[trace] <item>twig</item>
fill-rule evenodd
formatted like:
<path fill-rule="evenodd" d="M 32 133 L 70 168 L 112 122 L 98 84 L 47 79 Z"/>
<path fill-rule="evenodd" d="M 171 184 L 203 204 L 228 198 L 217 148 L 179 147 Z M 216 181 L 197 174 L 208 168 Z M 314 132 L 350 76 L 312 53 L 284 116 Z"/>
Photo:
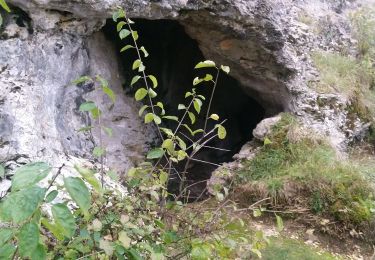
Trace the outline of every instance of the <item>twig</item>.
<path fill-rule="evenodd" d="M 47 188 L 46 192 L 47 191 L 50 189 L 57 178 L 61 173 L 62 168 L 66 165 L 63 163 L 58 169 L 57 173 L 54 175 L 51 181 L 51 182 Z"/>

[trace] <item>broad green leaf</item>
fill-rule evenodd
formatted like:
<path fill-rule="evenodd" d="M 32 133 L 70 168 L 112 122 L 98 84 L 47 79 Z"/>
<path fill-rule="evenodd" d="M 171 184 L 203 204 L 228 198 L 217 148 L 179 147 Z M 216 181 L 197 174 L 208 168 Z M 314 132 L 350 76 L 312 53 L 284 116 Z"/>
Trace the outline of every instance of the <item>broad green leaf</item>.
<path fill-rule="evenodd" d="M 257 209 L 253 210 L 253 216 L 256 217 L 260 217 L 262 215 L 262 211 L 260 209 Z"/>
<path fill-rule="evenodd" d="M 69 209 L 65 204 L 60 203 L 58 204 L 54 204 L 52 207 L 52 214 L 56 225 L 62 232 L 65 237 L 70 238 L 73 236 L 76 229 L 76 226 L 74 217 Z"/>
<path fill-rule="evenodd" d="M 140 59 L 138 59 L 134 61 L 132 67 L 133 70 L 138 69 L 142 63 Z"/>
<path fill-rule="evenodd" d="M 197 77 L 195 78 L 194 78 L 193 82 L 193 86 L 195 86 L 201 83 L 202 81 L 203 83 L 203 79 L 201 79 Z"/>
<path fill-rule="evenodd" d="M 159 102 L 157 102 L 156 106 L 160 108 L 162 110 L 161 115 L 164 115 L 165 113 L 164 107 L 163 103 Z"/>
<path fill-rule="evenodd" d="M 155 88 L 158 86 L 158 82 L 156 77 L 152 75 L 150 75 L 148 76 L 151 81 L 152 81 L 154 89 Z"/>
<path fill-rule="evenodd" d="M 56 190 L 52 190 L 54 191 L 49 192 L 45 198 L 45 201 L 48 203 L 52 202 L 57 196 L 58 195 L 58 191 Z"/>
<path fill-rule="evenodd" d="M 213 114 L 209 117 L 213 120 L 218 121 L 220 119 L 218 115 L 217 114 Z"/>
<path fill-rule="evenodd" d="M 176 136 L 176 138 L 180 147 L 182 150 L 186 150 L 187 149 L 187 145 L 186 144 L 180 137 Z"/>
<path fill-rule="evenodd" d="M 178 106 L 178 110 L 182 110 L 186 109 L 186 106 L 182 104 L 179 104 Z"/>
<path fill-rule="evenodd" d="M 149 55 L 149 54 L 143 45 L 140 49 L 143 53 L 144 55 L 144 57 L 148 57 Z"/>
<path fill-rule="evenodd" d="M 147 154 L 147 159 L 156 159 L 161 158 L 164 154 L 164 150 L 160 148 L 158 148 L 150 150 Z"/>
<path fill-rule="evenodd" d="M 92 117 L 95 119 L 99 118 L 99 117 L 102 113 L 100 109 L 96 107 L 90 111 Z"/>
<path fill-rule="evenodd" d="M 38 244 L 37 248 L 34 251 L 31 255 L 31 260 L 43 260 L 47 259 L 46 249 L 44 245 L 42 244 Z"/>
<path fill-rule="evenodd" d="M 123 26 L 127 25 L 126 24 L 126 22 L 124 21 L 120 21 L 117 25 L 117 32 L 120 32 L 122 30 Z"/>
<path fill-rule="evenodd" d="M 7 241 L 8 243 L 8 240 L 12 238 L 13 234 L 13 230 L 9 228 L 2 228 L 0 231 L 0 249 Z"/>
<path fill-rule="evenodd" d="M 50 231 L 58 240 L 62 241 L 64 238 L 64 236 L 61 229 L 54 224 L 50 223 L 50 220 L 45 218 L 42 218 L 41 221 L 42 225 Z"/>
<path fill-rule="evenodd" d="M 99 248 L 103 250 L 104 250 L 104 251 L 107 256 L 111 256 L 113 254 L 114 250 L 114 245 L 111 241 L 103 240 L 105 239 L 100 239 L 99 244 Z"/>
<path fill-rule="evenodd" d="M 4 10 L 8 11 L 6 12 L 11 12 L 10 8 L 9 7 L 6 3 L 5 0 L 0 0 L 0 4 Z"/>
<path fill-rule="evenodd" d="M 182 161 L 183 160 L 188 156 L 186 152 L 183 150 L 179 150 L 177 154 L 177 157 L 178 161 Z"/>
<path fill-rule="evenodd" d="M 94 102 L 90 101 L 84 103 L 82 103 L 79 108 L 80 111 L 85 112 L 91 111 L 96 108 L 97 108 Z"/>
<path fill-rule="evenodd" d="M 7 221 L 12 221 L 16 223 L 20 223 L 31 217 L 36 210 L 38 209 L 39 205 L 43 200 L 45 195 L 46 189 L 34 186 L 27 189 L 21 190 L 17 192 L 12 192 L 4 199 L 0 205 L 0 219 Z"/>
<path fill-rule="evenodd" d="M 225 138 L 227 134 L 225 127 L 224 127 L 221 125 L 217 125 L 217 127 L 218 135 L 219 139 L 225 139 Z"/>
<path fill-rule="evenodd" d="M 139 111 L 139 116 L 143 116 L 142 115 L 144 112 L 149 106 L 148 105 L 144 105 L 144 107 L 143 105 Z"/>
<path fill-rule="evenodd" d="M 230 67 L 228 66 L 221 65 L 221 70 L 228 74 L 229 74 L 230 70 Z"/>
<path fill-rule="evenodd" d="M 216 66 L 215 62 L 214 62 L 210 60 L 205 60 L 207 61 L 199 62 L 195 67 L 195 69 L 204 68 L 212 67 L 216 67 Z"/>
<path fill-rule="evenodd" d="M 139 252 L 133 248 L 129 248 L 131 249 L 127 250 L 126 254 L 129 256 L 129 259 L 134 260 L 144 260 L 143 256 L 142 258 Z"/>
<path fill-rule="evenodd" d="M 194 136 L 194 134 L 191 128 L 186 124 L 182 124 L 182 126 L 183 126 L 189 131 L 192 136 Z"/>
<path fill-rule="evenodd" d="M 152 113 L 147 113 L 145 116 L 145 123 L 149 123 L 153 121 L 154 119 L 154 114 Z"/>
<path fill-rule="evenodd" d="M 93 155 L 97 157 L 100 157 L 104 155 L 105 153 L 105 149 L 101 147 L 94 147 L 93 151 Z"/>
<path fill-rule="evenodd" d="M 139 101 L 145 98 L 148 93 L 147 89 L 143 88 L 141 88 L 137 90 L 135 94 L 135 97 L 136 101 Z"/>
<path fill-rule="evenodd" d="M 272 142 L 267 136 L 264 140 L 264 145 L 268 145 L 273 143 Z"/>
<path fill-rule="evenodd" d="M 194 107 L 198 114 L 200 113 L 202 105 L 202 101 L 199 99 L 195 98 L 193 102 Z"/>
<path fill-rule="evenodd" d="M 73 81 L 72 84 L 76 85 L 87 82 L 88 81 L 92 80 L 91 77 L 85 76 L 83 76 Z"/>
<path fill-rule="evenodd" d="M 115 94 L 111 88 L 105 86 L 105 87 L 102 88 L 102 90 L 110 99 L 112 103 L 115 103 L 116 99 L 116 95 Z"/>
<path fill-rule="evenodd" d="M 213 80 L 213 76 L 210 74 L 206 74 L 205 78 L 202 80 L 206 81 L 210 81 Z"/>
<path fill-rule="evenodd" d="M 162 128 L 162 127 L 159 129 L 170 137 L 173 137 L 174 135 L 174 134 L 171 129 L 166 128 Z"/>
<path fill-rule="evenodd" d="M 12 179 L 12 190 L 15 191 L 31 186 L 37 183 L 46 177 L 51 170 L 52 168 L 47 164 L 43 162 L 34 162 L 36 163 L 31 163 L 21 167 L 17 170 L 16 171 Z"/>
<path fill-rule="evenodd" d="M 0 247 L 0 259 L 2 259 L 7 260 L 12 259 L 13 256 L 15 251 L 16 251 L 16 247 L 12 244 L 10 243 L 8 243 Z"/>
<path fill-rule="evenodd" d="M 136 31 L 132 31 L 132 36 L 135 42 L 136 41 L 137 41 L 139 37 L 138 32 Z"/>
<path fill-rule="evenodd" d="M 140 66 L 139 64 L 138 72 L 143 72 L 145 69 L 145 67 L 143 63 L 141 62 Z"/>
<path fill-rule="evenodd" d="M 157 94 L 152 88 L 149 88 L 148 92 L 150 97 L 153 98 L 154 98 L 158 95 Z"/>
<path fill-rule="evenodd" d="M 100 83 L 102 88 L 107 87 L 109 87 L 109 85 L 108 81 L 99 75 L 97 75 L 96 78 Z"/>
<path fill-rule="evenodd" d="M 162 171 L 161 170 L 159 177 L 160 183 L 163 185 L 167 183 L 168 179 L 168 174 L 166 172 Z"/>
<path fill-rule="evenodd" d="M 100 193 L 102 192 L 102 187 L 100 183 L 96 177 L 95 178 L 94 172 L 90 169 L 78 166 L 79 165 L 75 165 L 74 167 L 80 174 L 84 179 L 86 181 L 91 185 L 94 189 L 95 190 Z"/>
<path fill-rule="evenodd" d="M 131 85 L 130 83 L 131 86 L 135 84 L 140 78 L 141 80 L 141 76 L 137 75 L 133 77 L 131 81 Z"/>
<path fill-rule="evenodd" d="M 283 231 L 284 227 L 283 221 L 281 217 L 277 215 L 276 216 L 277 225 L 277 229 L 279 232 Z"/>
<path fill-rule="evenodd" d="M 116 21 L 120 18 L 125 18 L 126 16 L 126 15 L 123 9 L 118 9 L 117 11 L 113 13 L 113 21 L 116 22 L 118 22 Z"/>
<path fill-rule="evenodd" d="M 194 94 L 190 92 L 186 92 L 185 94 L 185 98 L 189 97 L 193 95 Z"/>
<path fill-rule="evenodd" d="M 35 250 L 37 249 L 39 242 L 39 228 L 37 224 L 33 222 L 32 222 L 25 224 L 20 230 L 20 231 L 17 236 L 18 240 L 19 249 L 19 253 L 21 257 L 30 257 Z"/>
<path fill-rule="evenodd" d="M 174 143 L 172 139 L 165 139 L 162 144 L 162 148 L 166 149 L 170 152 L 173 153 L 174 151 Z"/>
<path fill-rule="evenodd" d="M 131 34 L 131 33 L 130 31 L 126 29 L 122 29 L 119 33 L 119 36 L 121 40 L 125 38 Z"/>
<path fill-rule="evenodd" d="M 168 245 L 178 240 L 178 236 L 176 232 L 174 231 L 166 231 L 162 236 L 164 243 L 166 243 Z"/>
<path fill-rule="evenodd" d="M 154 115 L 153 118 L 154 122 L 158 125 L 161 124 L 162 121 L 160 117 L 156 115 Z"/>
<path fill-rule="evenodd" d="M 81 209 L 86 217 L 87 219 L 89 216 L 89 210 L 91 203 L 91 198 L 90 193 L 87 187 L 84 182 L 80 178 L 74 177 L 66 177 L 68 178 L 64 178 L 64 185 L 69 194 Z"/>
<path fill-rule="evenodd" d="M 188 115 L 191 121 L 191 124 L 194 124 L 196 120 L 196 118 L 194 114 L 194 113 L 188 111 Z"/>
<path fill-rule="evenodd" d="M 123 52 L 129 49 L 133 48 L 135 47 L 131 45 L 127 45 L 123 47 L 120 51 L 121 52 Z"/>
<path fill-rule="evenodd" d="M 192 132 L 193 136 L 198 133 L 203 133 L 204 132 L 203 129 L 198 129 Z"/>
<path fill-rule="evenodd" d="M 119 234 L 119 235 L 118 239 L 121 243 L 126 249 L 130 248 L 131 239 L 129 237 L 126 233 L 127 232 L 121 231 Z"/>
<path fill-rule="evenodd" d="M 178 123 L 178 119 L 179 120 L 177 116 L 163 116 L 163 119 L 172 120 L 173 121 L 177 121 Z"/>

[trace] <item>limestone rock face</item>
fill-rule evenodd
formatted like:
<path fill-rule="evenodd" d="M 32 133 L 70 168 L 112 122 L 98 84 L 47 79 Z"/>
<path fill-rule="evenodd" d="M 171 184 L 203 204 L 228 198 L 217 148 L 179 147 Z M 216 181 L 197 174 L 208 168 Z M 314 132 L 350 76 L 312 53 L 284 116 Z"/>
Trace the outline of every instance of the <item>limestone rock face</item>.
<path fill-rule="evenodd" d="M 0 44 L 0 132 L 0 161 L 14 161 L 50 158 L 62 153 L 89 158 L 92 148 L 98 145 L 98 133 L 78 134 L 74 131 L 92 120 L 86 115 L 78 111 L 79 104 L 86 100 L 94 100 L 103 105 L 107 101 L 87 85 L 79 87 L 69 86 L 71 81 L 82 75 L 101 75 L 109 80 L 119 99 L 114 109 L 107 112 L 106 123 L 115 130 L 116 141 L 106 140 L 109 149 L 108 164 L 112 164 L 122 172 L 142 158 L 145 148 L 156 137 L 153 131 L 144 127 L 137 115 L 137 106 L 130 97 L 123 95 L 121 87 L 122 80 L 115 51 L 99 31 L 117 5 L 124 7 L 132 18 L 171 19 L 179 21 L 191 37 L 196 40 L 206 58 L 231 67 L 232 75 L 242 84 L 244 92 L 256 99 L 263 105 L 269 117 L 283 111 L 290 111 L 297 115 L 303 123 L 331 138 L 332 143 L 342 149 L 364 127 L 359 118 L 348 128 L 347 99 L 337 94 L 319 94 L 309 85 L 319 80 L 319 75 L 312 63 L 310 54 L 317 50 L 336 50 L 345 46 L 355 46 L 350 34 L 348 12 L 368 1 L 333 1 L 273 0 L 89 0 L 8 0 L 10 4 L 25 11 L 31 19 L 27 26 L 19 26 L 10 18 L 6 18 L 6 28 L 1 31 Z"/>

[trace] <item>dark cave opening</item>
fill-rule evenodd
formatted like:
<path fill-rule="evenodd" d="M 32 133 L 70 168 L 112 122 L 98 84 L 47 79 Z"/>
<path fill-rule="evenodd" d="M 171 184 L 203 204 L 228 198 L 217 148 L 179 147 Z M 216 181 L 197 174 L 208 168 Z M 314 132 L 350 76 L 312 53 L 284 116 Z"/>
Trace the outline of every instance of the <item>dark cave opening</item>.
<path fill-rule="evenodd" d="M 209 58 L 214 61 L 215 57 L 204 57 L 196 41 L 189 37 L 182 26 L 177 21 L 169 20 L 156 20 L 134 19 L 133 29 L 138 31 L 139 37 L 138 44 L 145 47 L 150 55 L 144 61 L 147 73 L 154 75 L 158 78 L 159 85 L 158 92 L 158 98 L 163 102 L 168 114 L 180 116 L 182 112 L 177 110 L 178 104 L 187 103 L 184 96 L 187 91 L 191 90 L 193 79 L 197 76 L 201 77 L 208 73 L 213 73 L 210 69 L 194 70 L 194 66 L 199 62 Z M 265 116 L 265 109 L 254 99 L 243 92 L 243 87 L 236 79 L 221 72 L 212 105 L 211 113 L 216 113 L 223 119 L 227 119 L 225 125 L 228 135 L 224 140 L 214 140 L 208 145 L 227 150 L 209 149 L 202 150 L 197 156 L 198 160 L 206 161 L 216 164 L 220 164 L 231 161 L 234 154 L 238 153 L 242 146 L 252 139 L 252 131 Z M 127 51 L 121 55 L 121 59 L 125 81 L 124 88 L 127 95 L 133 95 L 138 87 L 130 88 L 130 81 L 135 74 L 131 68 L 136 56 L 135 51 Z M 189 167 L 188 182 L 195 182 L 209 179 L 212 172 L 217 166 L 204 163 L 195 162 Z M 103 30 L 107 38 L 115 43 L 118 50 L 130 43 L 130 39 L 120 41 L 117 36 L 116 27 L 113 21 L 109 20 Z M 198 86 L 196 91 L 208 98 L 211 92 L 212 87 L 208 85 Z M 201 117 L 205 114 L 204 108 L 202 108 Z M 197 124 L 203 121 L 198 119 Z M 207 100 L 204 107 L 207 107 Z"/>

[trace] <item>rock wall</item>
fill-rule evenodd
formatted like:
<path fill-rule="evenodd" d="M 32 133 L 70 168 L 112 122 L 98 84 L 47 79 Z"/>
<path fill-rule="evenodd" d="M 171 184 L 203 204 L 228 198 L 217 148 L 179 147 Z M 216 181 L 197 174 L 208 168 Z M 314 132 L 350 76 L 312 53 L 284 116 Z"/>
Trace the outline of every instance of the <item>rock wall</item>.
<path fill-rule="evenodd" d="M 332 143 L 342 150 L 364 127 L 358 118 L 349 130 L 347 125 L 346 98 L 337 94 L 327 95 L 318 93 L 310 87 L 309 82 L 319 81 L 319 76 L 312 63 L 310 55 L 313 50 L 327 50 L 345 46 L 355 46 L 350 35 L 351 30 L 347 13 L 367 1 L 343 1 L 263 0 L 126 0 L 8 0 L 11 4 L 24 10 L 32 20 L 24 27 L 17 25 L 10 15 L 6 19 L 6 26 L 0 37 L 0 85 L 2 90 L 0 94 L 0 128 L 1 134 L 0 161 L 50 158 L 62 153 L 89 158 L 91 149 L 98 143 L 98 132 L 91 135 L 78 134 L 74 131 L 91 120 L 86 115 L 78 112 L 78 103 L 87 99 L 94 99 L 99 102 L 104 102 L 103 98 L 90 91 L 90 87 L 76 88 L 67 85 L 78 76 L 99 74 L 108 79 L 120 98 L 114 110 L 108 112 L 107 123 L 115 129 L 116 141 L 105 140 L 110 144 L 108 162 L 122 172 L 141 158 L 146 147 L 155 137 L 153 131 L 144 127 L 136 115 L 137 105 L 128 97 L 121 94 L 121 77 L 115 51 L 98 31 L 117 6 L 121 6 L 128 10 L 128 15 L 137 18 L 178 20 L 185 28 L 187 33 L 198 42 L 200 48 L 206 57 L 231 67 L 233 76 L 242 83 L 245 93 L 258 100 L 264 107 L 269 116 L 281 111 L 292 111 L 306 124 L 331 139 Z M 314 26 L 302 22 L 302 16 L 307 16 L 314 21 Z M 315 25 L 322 29 L 317 31 Z"/>

